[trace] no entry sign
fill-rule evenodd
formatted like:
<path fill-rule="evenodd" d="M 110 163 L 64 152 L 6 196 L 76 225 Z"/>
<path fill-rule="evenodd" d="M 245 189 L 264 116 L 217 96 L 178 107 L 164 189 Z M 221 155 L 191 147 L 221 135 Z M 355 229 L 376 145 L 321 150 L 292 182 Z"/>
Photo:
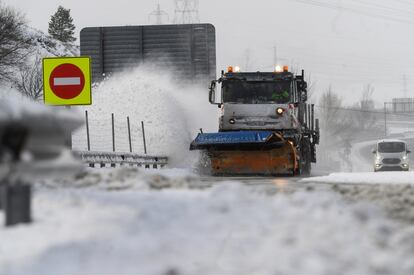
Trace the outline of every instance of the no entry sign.
<path fill-rule="evenodd" d="M 52 90 L 57 97 L 64 99 L 71 99 L 75 98 L 80 95 L 84 88 L 85 84 L 85 78 L 83 73 L 81 69 L 75 65 L 66 63 L 58 66 L 53 70 L 49 79 L 49 83 Z"/>
<path fill-rule="evenodd" d="M 53 105 L 91 105 L 91 88 L 90 65 L 90 58 L 86 57 L 70 57 L 68 58 L 47 58 L 43 59 L 43 72 L 44 94 L 44 100 L 46 104 Z"/>

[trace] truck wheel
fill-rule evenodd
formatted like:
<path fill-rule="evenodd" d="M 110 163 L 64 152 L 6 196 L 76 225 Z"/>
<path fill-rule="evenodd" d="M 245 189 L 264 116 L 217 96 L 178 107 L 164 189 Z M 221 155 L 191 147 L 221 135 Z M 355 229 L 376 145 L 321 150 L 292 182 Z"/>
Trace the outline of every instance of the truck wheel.
<path fill-rule="evenodd" d="M 209 155 L 207 151 L 203 151 L 200 153 L 199 160 L 196 167 L 196 171 L 199 175 L 206 176 L 210 176 L 212 175 L 211 160 Z"/>
<path fill-rule="evenodd" d="M 302 142 L 301 159 L 301 175 L 306 176 L 310 176 L 311 172 L 311 145 L 309 140 L 307 139 L 306 139 Z"/>

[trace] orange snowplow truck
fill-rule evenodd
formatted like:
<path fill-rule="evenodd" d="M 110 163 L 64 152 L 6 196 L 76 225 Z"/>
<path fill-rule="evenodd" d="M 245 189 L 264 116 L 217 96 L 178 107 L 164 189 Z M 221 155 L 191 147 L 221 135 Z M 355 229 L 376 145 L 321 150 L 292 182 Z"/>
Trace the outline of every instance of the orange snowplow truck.
<path fill-rule="evenodd" d="M 282 69 L 278 67 L 274 72 L 240 72 L 240 70 L 229 67 L 227 72 L 222 72 L 221 78 L 212 82 L 210 87 L 209 100 L 211 104 L 216 104 L 221 110 L 221 115 L 219 121 L 219 131 L 215 133 L 200 133 L 191 144 L 190 150 L 204 150 L 200 163 L 202 169 L 212 175 L 221 176 L 262 175 L 309 175 L 311 171 L 311 163 L 316 161 L 316 146 L 319 142 L 320 137 L 318 120 L 314 118 L 314 105 L 307 104 L 307 84 L 304 79 L 304 70 L 301 75 L 296 75 L 290 72 L 286 66 Z M 220 101 L 216 96 L 216 85 L 221 84 Z"/>

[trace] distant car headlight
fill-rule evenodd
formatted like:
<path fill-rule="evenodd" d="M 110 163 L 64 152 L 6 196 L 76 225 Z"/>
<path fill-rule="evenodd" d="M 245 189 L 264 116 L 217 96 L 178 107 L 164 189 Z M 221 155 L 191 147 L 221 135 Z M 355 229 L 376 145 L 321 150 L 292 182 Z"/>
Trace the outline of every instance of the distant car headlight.
<path fill-rule="evenodd" d="M 230 125 L 231 124 L 235 124 L 236 123 L 235 118 L 234 120 L 233 118 L 229 120 Z"/>

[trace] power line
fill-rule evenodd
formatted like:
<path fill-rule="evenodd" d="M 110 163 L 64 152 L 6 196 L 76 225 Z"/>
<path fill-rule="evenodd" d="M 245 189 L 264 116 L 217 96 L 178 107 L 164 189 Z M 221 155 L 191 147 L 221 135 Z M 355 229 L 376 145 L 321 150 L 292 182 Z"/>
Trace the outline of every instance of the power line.
<path fill-rule="evenodd" d="M 351 112 L 368 113 L 375 114 L 379 114 L 383 115 L 385 113 L 384 111 L 366 110 L 358 109 L 354 108 L 338 107 L 329 107 L 317 105 L 315 105 L 315 108 L 323 109 L 328 110 L 348 111 Z M 404 117 L 414 118 L 414 114 L 411 115 L 406 113 L 401 113 L 387 112 L 387 115 L 397 116 Z"/>
<path fill-rule="evenodd" d="M 395 1 L 405 4 L 409 6 L 414 6 L 414 3 L 410 1 L 400 0 L 391 0 L 394 2 Z"/>
<path fill-rule="evenodd" d="M 373 13 L 353 7 L 340 5 L 316 0 L 293 0 L 293 1 L 304 4 L 320 7 L 333 9 L 338 10 L 345 11 L 370 17 L 379 19 L 383 19 L 396 22 L 408 24 L 414 24 L 414 21 L 406 19 L 404 19 L 390 15 L 386 15 L 377 13 Z"/>
<path fill-rule="evenodd" d="M 363 5 L 364 5 L 368 7 L 375 7 L 379 10 L 381 10 L 387 12 L 395 12 L 395 14 L 399 14 L 403 15 L 403 14 L 411 16 L 414 15 L 414 12 L 407 9 L 403 10 L 399 9 L 394 8 L 396 7 L 387 6 L 376 3 L 371 2 L 362 0 L 349 0 Z"/>
<path fill-rule="evenodd" d="M 198 23 L 200 22 L 199 15 L 199 0 L 175 0 L 175 14 L 174 23 L 179 24 L 185 24 Z"/>

